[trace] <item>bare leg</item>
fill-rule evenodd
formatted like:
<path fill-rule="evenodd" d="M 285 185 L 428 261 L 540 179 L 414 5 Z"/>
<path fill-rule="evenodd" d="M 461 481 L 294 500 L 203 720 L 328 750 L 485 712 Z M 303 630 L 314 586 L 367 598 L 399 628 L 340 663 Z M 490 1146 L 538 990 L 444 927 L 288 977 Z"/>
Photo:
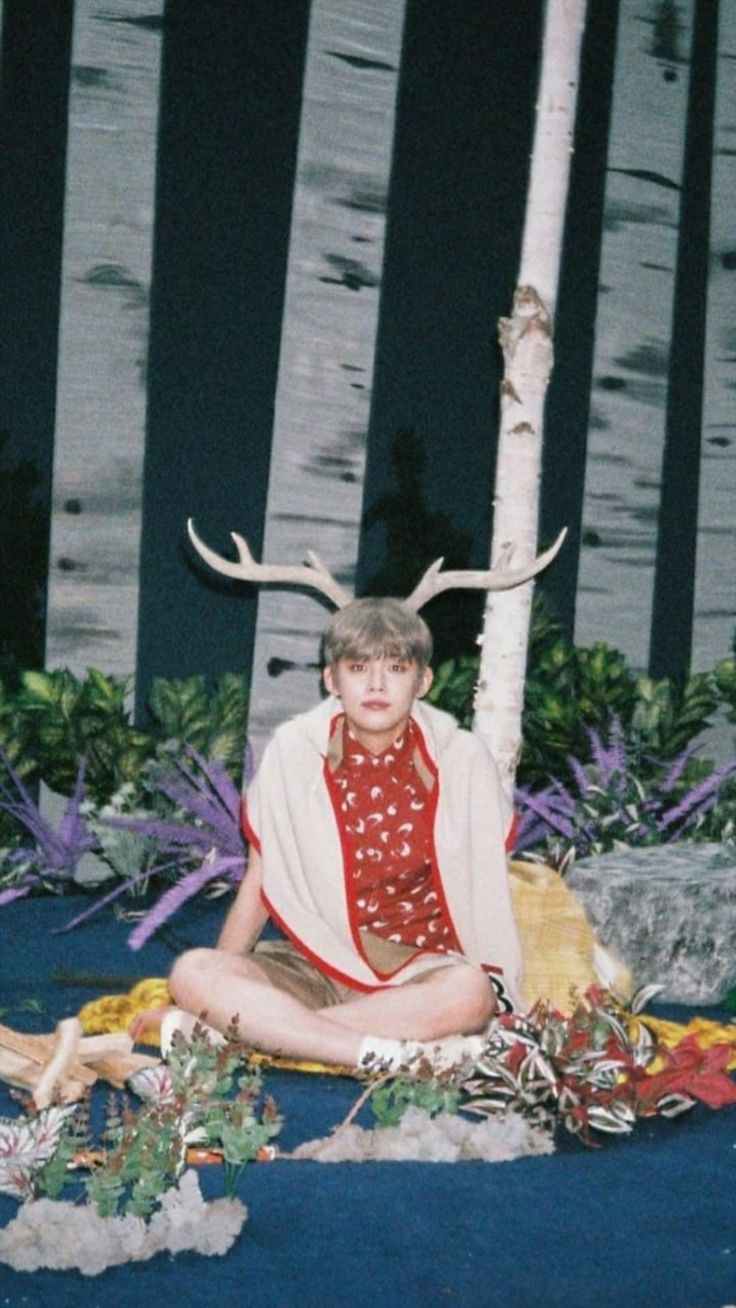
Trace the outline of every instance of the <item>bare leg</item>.
<path fill-rule="evenodd" d="M 173 969 L 170 984 L 176 1003 L 225 1032 L 236 1016 L 242 1038 L 265 1052 L 356 1066 L 364 1034 L 396 1039 L 433 1040 L 452 1034 L 480 1030 L 493 1013 L 493 994 L 483 973 L 465 964 L 441 968 L 416 983 L 379 991 L 321 1010 L 312 1010 L 290 995 L 273 987 L 255 961 L 218 950 L 198 949 L 181 956 Z"/>
<path fill-rule="evenodd" d="M 320 1010 L 324 1017 L 346 1026 L 357 1032 L 391 1038 L 429 1041 L 443 1038 L 450 1035 L 475 1033 L 483 1029 L 495 1012 L 495 1000 L 491 986 L 483 972 L 463 963 L 439 968 L 422 979 L 392 988 L 388 988 Z"/>
<path fill-rule="evenodd" d="M 361 1040 L 359 1034 L 338 1022 L 330 1021 L 320 1013 L 309 1009 L 292 996 L 273 987 L 255 962 L 220 950 L 196 949 L 184 954 L 175 965 L 170 978 L 170 989 L 177 1005 L 198 1016 L 204 1016 L 211 1025 L 224 1033 L 236 1017 L 241 1039 L 265 1052 L 352 1066 L 357 1064 Z"/>

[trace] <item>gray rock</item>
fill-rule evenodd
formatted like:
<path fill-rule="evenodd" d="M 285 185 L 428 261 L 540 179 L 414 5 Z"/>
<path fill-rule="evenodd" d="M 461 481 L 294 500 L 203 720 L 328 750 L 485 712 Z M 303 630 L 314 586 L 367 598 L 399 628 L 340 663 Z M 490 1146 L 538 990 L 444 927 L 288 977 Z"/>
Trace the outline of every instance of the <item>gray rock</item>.
<path fill-rule="evenodd" d="M 703 1005 L 717 1003 L 736 982 L 736 846 L 682 841 L 649 848 L 631 849 L 587 857 L 577 862 L 567 875 L 567 883 L 585 909 L 603 942 L 632 969 L 636 985 L 658 983 L 664 986 L 661 998 L 672 1002 Z"/>

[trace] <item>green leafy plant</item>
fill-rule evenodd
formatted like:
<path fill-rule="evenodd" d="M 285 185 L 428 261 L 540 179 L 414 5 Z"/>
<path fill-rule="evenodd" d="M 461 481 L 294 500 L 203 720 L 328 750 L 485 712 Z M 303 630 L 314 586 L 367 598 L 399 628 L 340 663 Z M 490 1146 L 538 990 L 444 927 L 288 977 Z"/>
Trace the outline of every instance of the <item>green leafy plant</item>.
<path fill-rule="evenodd" d="M 243 676 L 225 672 L 209 690 L 204 677 L 153 680 L 150 698 L 150 722 L 145 729 L 130 722 L 129 683 L 91 668 L 84 680 L 64 669 L 21 673 L 19 691 L 12 693 L 0 683 L 0 744 L 22 778 L 30 782 L 43 780 L 50 788 L 69 795 L 75 787 L 81 756 L 87 756 L 86 792 L 97 805 L 106 803 L 124 787 L 140 788 L 146 766 L 165 745 L 192 746 L 206 758 L 219 758 L 237 782 L 241 777 L 247 717 L 247 682 Z"/>
<path fill-rule="evenodd" d="M 736 659 L 723 659 L 712 673 L 694 673 L 681 683 L 635 676 L 621 652 L 601 641 L 589 646 L 573 646 L 562 635 L 542 603 L 534 601 L 522 725 L 523 745 L 518 772 L 519 784 L 537 788 L 565 770 L 565 760 L 572 755 L 586 762 L 590 757 L 590 731 L 606 732 L 613 716 L 621 723 L 627 740 L 638 756 L 641 776 L 657 769 L 659 760 L 673 759 L 705 730 L 722 700 L 730 706 L 730 716 L 736 721 Z M 471 727 L 480 656 L 467 654 L 446 661 L 438 666 L 428 700 L 453 714 L 464 727 Z"/>
<path fill-rule="evenodd" d="M 31 780 L 43 779 L 51 788 L 65 794 L 73 792 L 81 757 L 87 755 L 86 783 L 88 792 L 97 802 L 105 802 L 122 784 L 137 780 L 144 764 L 154 751 L 155 742 L 149 735 L 130 724 L 126 705 L 127 687 L 125 682 L 90 668 L 86 680 L 80 680 L 66 669 L 47 672 L 31 671 L 22 673 L 12 719 L 12 733 L 1 742 L 12 759 L 26 761 L 26 776 Z M 32 770 L 28 768 L 28 760 L 32 760 Z"/>
<path fill-rule="evenodd" d="M 629 725 L 632 740 L 637 743 L 642 756 L 648 754 L 661 760 L 672 759 L 689 745 L 708 725 L 718 705 L 719 695 L 716 681 L 710 673 L 700 673 L 689 676 L 682 684 L 668 679 L 654 680 L 644 677 L 638 679 L 636 701 Z"/>
<path fill-rule="evenodd" d="M 126 1212 L 134 1198 L 137 1204 L 146 1203 L 155 1189 L 157 1198 L 162 1194 L 156 1178 L 177 1178 L 185 1164 L 187 1144 L 194 1143 L 222 1154 L 225 1193 L 232 1198 L 245 1165 L 254 1160 L 281 1128 L 281 1119 L 272 1097 L 263 1095 L 261 1073 L 244 1066 L 244 1048 L 238 1043 L 237 1028 L 233 1026 L 224 1045 L 213 1045 L 204 1028 L 196 1025 L 190 1037 L 175 1032 L 165 1068 L 155 1068 L 137 1073 L 130 1082 L 132 1088 L 147 1101 L 142 1111 L 116 1126 L 115 1149 L 105 1166 L 114 1174 L 120 1158 L 129 1158 L 131 1143 L 138 1154 L 138 1165 L 126 1176 L 127 1198 L 124 1190 L 118 1197 L 118 1210 Z M 161 1142 L 154 1144 L 149 1135 L 161 1136 Z"/>
<path fill-rule="evenodd" d="M 281 1120 L 273 1099 L 263 1096 L 260 1073 L 246 1068 L 244 1048 L 238 1044 L 236 1029 L 222 1046 L 215 1046 L 199 1025 L 188 1039 L 177 1032 L 165 1063 L 135 1073 L 128 1083 L 143 1102 L 134 1110 L 128 1096 L 111 1095 L 108 1101 L 101 1150 L 91 1150 L 88 1105 L 56 1106 L 31 1116 L 0 1120 L 0 1190 L 24 1201 L 44 1195 L 55 1200 L 68 1184 L 77 1184 L 69 1166 L 81 1149 L 95 1164 L 84 1185 L 87 1200 L 102 1217 L 133 1215 L 148 1220 L 160 1205 L 162 1198 L 177 1182 L 186 1165 L 188 1148 L 193 1142 L 222 1156 L 225 1194 L 233 1198 L 242 1171 L 280 1130 Z"/>
<path fill-rule="evenodd" d="M 432 685 L 426 697 L 427 701 L 453 715 L 462 727 L 469 729 L 472 723 L 473 709 L 479 670 L 479 656 L 464 654 L 442 662 L 435 670 Z"/>
<path fill-rule="evenodd" d="M 558 770 L 558 762 L 568 754 L 584 755 L 588 748 L 587 729 L 605 729 L 613 713 L 626 723 L 630 720 L 636 700 L 636 681 L 621 652 L 600 641 L 590 647 L 573 647 L 560 638 L 550 642 L 546 638 L 532 648 L 525 690 L 523 717 L 523 746 L 518 779 L 527 784 L 537 783 Z"/>
<path fill-rule="evenodd" d="M 34 1198 L 43 1195 L 51 1199 L 56 1199 L 68 1185 L 70 1180 L 70 1171 L 77 1156 L 90 1145 L 89 1105 L 86 1101 L 74 1106 L 64 1120 L 59 1135 L 56 1150 L 35 1174 L 33 1186 Z"/>
<path fill-rule="evenodd" d="M 248 704 L 247 680 L 240 674 L 224 673 L 210 691 L 204 676 L 176 679 L 157 678 L 153 682 L 149 700 L 149 706 L 157 738 L 161 740 L 174 740 L 185 743 L 207 759 L 218 759 L 237 781 L 241 778 Z"/>
<path fill-rule="evenodd" d="M 433 1077 L 429 1080 L 412 1080 L 394 1079 L 376 1087 L 370 1098 L 370 1104 L 378 1127 L 382 1128 L 397 1125 L 410 1105 L 424 1110 L 430 1117 L 442 1112 L 457 1113 L 462 1096 L 457 1085 Z"/>
<path fill-rule="evenodd" d="M 713 676 L 722 701 L 728 706 L 727 717 L 730 722 L 736 723 L 736 656 L 733 655 L 716 663 Z"/>
<path fill-rule="evenodd" d="M 116 1099 L 111 1098 L 102 1140 L 107 1150 L 103 1163 L 93 1171 L 86 1184 L 87 1196 L 101 1217 L 131 1214 L 146 1219 L 153 1213 L 161 1196 L 173 1185 L 183 1170 L 185 1161 L 185 1146 L 180 1113 L 173 1106 L 149 1108 L 134 1113 L 126 1104 L 121 1110 Z"/>
<path fill-rule="evenodd" d="M 209 689 L 204 678 L 156 679 L 152 685 L 149 721 L 145 729 L 130 722 L 128 682 L 91 669 L 84 680 L 64 669 L 47 672 L 32 671 L 21 673 L 19 688 L 11 690 L 0 681 L 0 748 L 13 766 L 16 777 L 33 789 L 42 781 L 52 790 L 70 796 L 76 787 L 81 759 L 85 757 L 85 791 L 94 809 L 110 806 L 142 809 L 148 800 L 145 794 L 147 766 L 165 750 L 167 754 L 193 746 L 204 758 L 220 760 L 238 786 L 242 779 L 247 716 L 247 680 L 241 675 L 226 672 Z M 0 845 L 17 843 L 20 828 L 6 810 L 0 811 Z"/>

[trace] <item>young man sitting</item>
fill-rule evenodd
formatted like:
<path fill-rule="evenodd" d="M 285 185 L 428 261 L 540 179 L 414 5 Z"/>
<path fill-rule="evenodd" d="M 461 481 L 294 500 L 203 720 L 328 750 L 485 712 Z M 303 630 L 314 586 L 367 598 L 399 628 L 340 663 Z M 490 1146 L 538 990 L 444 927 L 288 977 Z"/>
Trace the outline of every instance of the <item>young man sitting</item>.
<path fill-rule="evenodd" d="M 326 631 L 324 683 L 329 695 L 318 707 L 283 724 L 274 734 L 245 800 L 245 829 L 251 845 L 248 869 L 214 949 L 192 949 L 177 960 L 169 983 L 176 1004 L 224 1032 L 236 1018 L 241 1039 L 266 1052 L 354 1067 L 397 1067 L 427 1055 L 440 1067 L 478 1050 L 482 1042 L 457 1040 L 483 1031 L 495 1012 L 516 1003 L 520 981 L 520 953 L 507 882 L 505 844 L 510 817 L 492 760 L 479 738 L 459 728 L 452 716 L 420 703 L 431 684 L 431 635 L 424 621 L 399 600 L 362 598 L 336 612 Z M 287 939 L 258 941 L 270 916 Z"/>

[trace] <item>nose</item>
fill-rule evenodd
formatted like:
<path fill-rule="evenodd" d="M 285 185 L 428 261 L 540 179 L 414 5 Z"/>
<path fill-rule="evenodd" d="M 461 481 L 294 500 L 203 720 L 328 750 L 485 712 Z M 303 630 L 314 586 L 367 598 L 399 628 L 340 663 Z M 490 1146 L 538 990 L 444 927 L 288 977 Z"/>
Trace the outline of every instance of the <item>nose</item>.
<path fill-rule="evenodd" d="M 370 661 L 369 670 L 370 691 L 379 691 L 385 689 L 385 670 L 383 660 L 375 659 Z"/>

